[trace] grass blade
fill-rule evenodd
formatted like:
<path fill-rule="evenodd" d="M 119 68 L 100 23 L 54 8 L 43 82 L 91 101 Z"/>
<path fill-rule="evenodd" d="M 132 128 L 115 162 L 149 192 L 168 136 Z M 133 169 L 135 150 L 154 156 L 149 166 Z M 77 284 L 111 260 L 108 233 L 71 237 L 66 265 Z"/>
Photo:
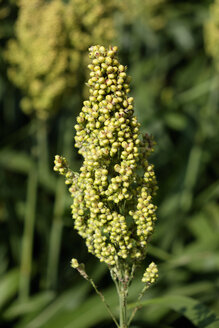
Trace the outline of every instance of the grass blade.
<path fill-rule="evenodd" d="M 18 289 L 19 273 L 18 269 L 14 269 L 10 271 L 6 273 L 7 274 L 3 276 L 0 281 L 0 311 L 4 305 L 16 294 Z"/>
<path fill-rule="evenodd" d="M 204 305 L 194 299 L 184 296 L 170 295 L 165 297 L 146 300 L 142 302 L 138 303 L 130 304 L 128 308 L 133 308 L 138 305 L 142 307 L 142 306 L 153 305 L 151 304 L 167 307 L 179 313 L 189 319 L 193 324 L 199 328 L 218 328 L 219 324 L 219 317 L 216 317 L 216 315 Z"/>

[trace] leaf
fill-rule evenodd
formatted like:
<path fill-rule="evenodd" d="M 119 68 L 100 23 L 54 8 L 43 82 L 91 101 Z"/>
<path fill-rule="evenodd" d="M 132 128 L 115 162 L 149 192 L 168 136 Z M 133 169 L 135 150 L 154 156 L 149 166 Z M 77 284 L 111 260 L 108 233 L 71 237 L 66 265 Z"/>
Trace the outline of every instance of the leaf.
<path fill-rule="evenodd" d="M 0 281 L 0 311 L 4 305 L 12 298 L 14 297 L 16 293 L 18 288 L 19 278 L 19 271 L 18 269 L 14 269 L 10 271 L 6 273 L 7 274 L 3 276 Z"/>
<path fill-rule="evenodd" d="M 19 316 L 26 315 L 26 314 L 38 311 L 44 308 L 54 297 L 54 293 L 50 291 L 46 292 L 48 291 L 37 294 L 28 300 L 27 301 L 21 302 L 17 300 L 4 312 L 4 318 L 8 320 L 10 319 L 10 320 L 15 318 Z"/>
<path fill-rule="evenodd" d="M 55 324 L 57 319 L 66 311 L 74 312 L 74 309 L 78 307 L 81 303 L 84 298 L 86 292 L 89 287 L 89 283 L 85 282 L 67 291 L 61 295 L 44 309 L 38 313 L 34 317 L 29 319 L 24 317 L 22 321 L 14 327 L 19 328 L 23 327 L 28 328 L 49 327 L 49 323 L 54 320 Z"/>
<path fill-rule="evenodd" d="M 158 298 L 151 299 L 138 303 L 130 304 L 128 308 L 134 308 L 138 305 L 139 306 L 158 305 L 169 308 L 177 312 L 187 318 L 192 323 L 199 328 L 218 328 L 219 324 L 219 319 L 213 311 L 209 310 L 206 306 L 194 299 L 188 297 L 175 295 L 169 295 L 169 296 Z"/>
<path fill-rule="evenodd" d="M 32 158 L 27 154 L 23 152 L 19 152 L 12 150 L 6 149 L 4 149 L 0 151 L 0 166 L 4 167 L 5 169 L 10 170 L 17 173 L 26 174 L 28 175 L 28 173 L 33 166 L 34 164 L 34 159 Z M 56 181 L 57 181 L 56 177 L 51 168 L 51 173 L 46 171 L 40 171 L 38 172 L 39 176 L 39 182 L 44 188 L 50 192 L 54 193 L 56 188 Z"/>
<path fill-rule="evenodd" d="M 219 196 L 219 181 L 217 181 L 211 184 L 211 185 L 204 189 L 204 191 L 199 194 L 196 200 L 197 205 L 202 206 L 202 205 L 207 203 L 211 200 L 213 199 L 217 199 Z"/>
<path fill-rule="evenodd" d="M 167 125 L 171 128 L 175 130 L 182 130 L 186 127 L 187 123 L 187 118 L 183 114 L 177 113 L 167 113 L 164 118 Z"/>
<path fill-rule="evenodd" d="M 32 165 L 32 161 L 31 157 L 26 154 L 21 152 L 22 151 L 18 152 L 13 150 L 6 149 L 4 149 L 0 151 L 0 165 L 10 170 L 21 173 L 28 173 Z"/>
<path fill-rule="evenodd" d="M 209 225 L 210 220 L 208 220 L 208 218 L 205 213 L 200 213 L 198 214 L 193 216 L 192 218 L 193 219 L 189 221 L 188 224 L 191 230 L 197 239 L 204 243 L 206 243 L 210 240 L 209 244 L 212 244 L 212 241 L 215 241 L 216 245 L 218 241 L 218 237 L 217 232 L 215 235 L 215 231 L 214 228 L 210 223 Z"/>
<path fill-rule="evenodd" d="M 29 320 L 24 318 L 24 319 L 13 327 L 20 328 L 70 328 L 74 327 L 81 328 L 87 328 L 92 327 L 104 320 L 112 320 L 105 308 L 99 296 L 95 294 L 85 298 L 85 296 L 90 288 L 90 284 L 86 281 L 85 281 L 60 296 L 39 313 Z M 114 285 L 103 292 L 103 293 L 111 308 L 114 311 L 118 303 L 118 296 Z M 136 289 L 133 290 L 136 297 Z"/>
<path fill-rule="evenodd" d="M 207 281 L 197 281 L 199 282 L 189 283 L 188 283 L 179 287 L 174 286 L 172 291 L 169 292 L 173 294 L 178 294 L 184 296 L 192 296 L 197 295 L 196 298 L 199 295 L 203 295 L 203 293 L 208 293 L 208 292 L 212 293 L 213 296 L 214 294 L 215 289 L 215 285 L 213 282 Z"/>
<path fill-rule="evenodd" d="M 190 245 L 185 249 L 184 253 L 180 253 L 176 255 L 168 262 L 163 265 L 164 267 L 175 268 L 182 266 L 188 266 L 188 267 L 196 272 L 205 271 L 203 272 L 214 270 L 218 270 L 219 268 L 219 254 L 210 250 L 208 250 L 206 244 L 196 243 L 193 244 L 195 245 Z"/>

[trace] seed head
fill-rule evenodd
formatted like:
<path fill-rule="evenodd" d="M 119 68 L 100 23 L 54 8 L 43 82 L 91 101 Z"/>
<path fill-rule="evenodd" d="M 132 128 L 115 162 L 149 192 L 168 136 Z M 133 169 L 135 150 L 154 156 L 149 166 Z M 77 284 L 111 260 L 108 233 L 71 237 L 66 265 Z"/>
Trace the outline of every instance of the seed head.
<path fill-rule="evenodd" d="M 156 192 L 157 187 L 153 164 L 149 164 L 149 157 L 153 149 L 153 140 L 147 135 L 141 137 L 139 131 L 140 125 L 134 115 L 133 106 L 133 97 L 129 96 L 130 86 L 129 88 L 130 79 L 127 75 L 125 66 L 119 63 L 117 56 L 117 47 L 103 48 L 105 47 L 97 45 L 90 48 L 89 58 L 91 62 L 88 66 L 90 73 L 88 84 L 90 97 L 83 104 L 82 110 L 77 118 L 75 144 L 83 158 L 83 164 L 78 175 L 70 171 L 65 158 L 56 156 L 54 169 L 64 175 L 70 185 L 69 189 L 73 197 L 72 214 L 77 231 L 85 240 L 89 251 L 110 266 L 115 266 L 122 261 L 133 263 L 141 262 L 145 257 L 148 240 L 152 232 L 156 218 L 156 206 L 152 203 L 152 199 Z"/>

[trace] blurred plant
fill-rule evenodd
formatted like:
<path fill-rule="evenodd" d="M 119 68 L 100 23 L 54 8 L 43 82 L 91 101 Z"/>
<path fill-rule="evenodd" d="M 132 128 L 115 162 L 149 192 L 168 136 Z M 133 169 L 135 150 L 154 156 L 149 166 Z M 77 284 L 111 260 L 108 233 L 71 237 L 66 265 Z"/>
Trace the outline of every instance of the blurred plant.
<path fill-rule="evenodd" d="M 7 17 L 8 17 L 10 11 L 9 6 L 4 2 L 6 1 L 0 0 L 0 19 L 1 23 L 0 28 L 0 39 L 2 39 L 3 38 L 5 33 L 4 32 L 3 26 L 2 25 L 2 21 Z"/>
<path fill-rule="evenodd" d="M 90 45 L 95 41 L 106 44 L 110 43 L 115 38 L 116 34 L 113 17 L 116 7 L 117 9 L 116 1 L 96 0 L 89 2 L 85 0 L 69 0 L 65 8 L 65 20 L 69 42 L 69 59 L 70 73 L 71 82 L 74 86 L 78 84 L 78 76 L 75 74 L 81 66 L 85 69 L 88 63 L 87 50 Z"/>
<path fill-rule="evenodd" d="M 69 1 L 67 4 L 60 0 L 55 0 L 48 2 L 41 0 L 32 0 L 34 1 L 21 0 L 19 3 L 19 13 L 15 29 L 16 39 L 10 40 L 6 54 L 7 59 L 11 66 L 8 71 L 9 77 L 23 92 L 24 96 L 21 102 L 21 106 L 24 111 L 29 114 L 34 113 L 41 119 L 46 119 L 58 106 L 58 102 L 67 90 L 75 86 L 78 80 L 81 67 L 83 67 L 83 53 L 94 39 L 100 42 L 108 42 L 112 40 L 114 33 L 112 19 L 109 15 L 112 5 L 106 3 L 102 0 L 98 0 L 90 2 L 82 1 Z"/>
<path fill-rule="evenodd" d="M 0 79 L 5 78 L 6 74 L 6 66 L 4 60 L 5 60 L 4 55 L 5 46 L 9 39 L 13 36 L 14 18 L 15 17 L 13 17 L 16 12 L 16 8 L 17 8 L 15 4 L 17 0 L 9 0 L 11 1 L 4 0 L 0 0 L 0 68 L 1 74 Z"/>
<path fill-rule="evenodd" d="M 165 16 L 163 13 L 163 11 L 165 7 L 166 0 L 129 0 L 127 1 L 120 1 L 118 2 L 120 7 L 120 9 L 123 14 L 126 21 L 126 23 L 133 24 L 133 22 L 137 19 L 142 21 L 153 29 L 158 30 L 164 27 L 166 20 Z"/>
<path fill-rule="evenodd" d="M 144 18 L 147 17 L 147 23 L 157 30 L 162 27 L 164 23 L 160 10 L 161 5 L 166 0 L 156 0 L 152 2 L 139 0 L 139 6 L 131 0 L 128 3 L 122 2 L 99 0 L 88 2 L 84 0 L 70 0 L 65 3 L 61 0 L 53 0 L 49 2 L 42 0 L 21 0 L 19 3 L 19 13 L 15 28 L 16 39 L 10 40 L 6 53 L 6 57 L 11 66 L 8 70 L 9 78 L 14 82 L 16 86 L 22 90 L 24 96 L 21 102 L 22 109 L 28 114 L 34 113 L 41 119 L 46 119 L 53 111 L 59 107 L 59 102 L 68 91 L 78 85 L 83 67 L 87 66 L 87 61 L 86 50 L 94 41 L 103 44 L 107 44 L 116 38 L 115 27 L 115 23 L 113 19 L 115 12 L 119 12 L 127 22 L 132 23 L 136 19 L 140 17 Z"/>
<path fill-rule="evenodd" d="M 4 0 L 0 0 L 0 40 L 8 36 L 10 28 L 6 23 L 7 23 L 7 19 L 8 19 L 10 15 L 14 4 L 15 4 L 16 0 L 13 1 L 13 0 L 8 1 Z"/>
<path fill-rule="evenodd" d="M 219 72 L 219 1 L 215 0 L 210 7 L 210 16 L 208 20 L 205 24 L 205 42 L 207 51 L 212 57 L 215 63 L 216 68 Z"/>
<path fill-rule="evenodd" d="M 67 52 L 65 48 L 66 38 L 64 29 L 63 12 L 63 6 L 61 1 L 57 0 L 50 2 L 46 2 L 42 0 L 37 0 L 31 1 L 21 0 L 19 4 L 19 15 L 15 27 L 16 39 L 9 41 L 6 56 L 11 65 L 8 71 L 9 78 L 23 91 L 24 96 L 21 102 L 22 109 L 29 114 L 35 111 L 37 116 L 42 119 L 47 117 L 57 98 L 62 92 L 66 86 L 66 80 L 64 76 L 67 63 Z"/>
<path fill-rule="evenodd" d="M 72 172 L 69 168 L 66 159 L 57 155 L 55 159 L 55 165 L 54 170 L 65 176 L 67 184 L 71 185 L 69 190 L 73 198 L 72 213 L 75 223 L 75 227 L 85 240 L 89 251 L 108 265 L 112 278 L 116 285 L 120 301 L 120 327 L 128 327 L 134 315 L 130 319 L 129 324 L 127 317 L 127 302 L 128 288 L 133 278 L 136 267 L 145 259 L 148 240 L 153 230 L 156 207 L 152 202 L 152 198 L 155 194 L 157 188 L 153 165 L 149 164 L 148 159 L 150 154 L 153 150 L 153 141 L 148 135 L 144 135 L 141 141 L 139 129 L 140 125 L 133 113 L 133 98 L 128 96 L 130 91 L 129 84 L 130 79 L 126 73 L 126 67 L 120 64 L 116 57 L 117 47 L 111 47 L 107 50 L 102 46 L 94 46 L 89 49 L 92 63 L 88 66 L 91 72 L 88 82 L 90 96 L 88 101 L 84 101 L 84 105 L 80 114 L 77 119 L 78 124 L 74 127 L 77 132 L 75 137 L 76 145 L 84 159 L 80 174 Z M 153 261 L 146 270 L 142 279 L 146 286 L 141 294 L 157 279 L 157 268 Z M 86 279 L 90 280 L 87 275 L 83 266 L 78 264 L 77 260 L 73 259 L 72 264 Z"/>

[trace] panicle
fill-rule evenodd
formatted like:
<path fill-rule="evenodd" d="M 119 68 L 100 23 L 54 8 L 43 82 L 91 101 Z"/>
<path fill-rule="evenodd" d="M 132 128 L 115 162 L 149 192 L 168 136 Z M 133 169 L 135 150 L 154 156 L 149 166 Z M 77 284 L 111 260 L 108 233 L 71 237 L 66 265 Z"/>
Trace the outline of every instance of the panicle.
<path fill-rule="evenodd" d="M 153 149 L 153 140 L 146 134 L 141 136 L 139 130 L 140 126 L 134 113 L 133 106 L 133 97 L 129 97 L 130 87 L 130 78 L 127 74 L 127 67 L 120 63 L 117 56 L 117 47 L 113 46 L 107 48 L 97 45 L 89 48 L 90 63 L 88 67 L 90 71 L 90 77 L 87 83 L 89 90 L 89 97 L 83 104 L 82 110 L 77 118 L 75 144 L 83 158 L 83 163 L 77 176 L 69 170 L 65 158 L 56 156 L 54 169 L 64 175 L 67 181 L 72 178 L 69 189 L 73 197 L 72 212 L 75 227 L 80 235 L 84 238 L 89 251 L 110 266 L 115 266 L 122 261 L 134 263 L 140 262 L 145 258 L 148 240 L 153 230 L 156 219 L 156 207 L 152 201 L 157 189 L 155 173 L 153 165 L 149 163 L 149 157 Z"/>

